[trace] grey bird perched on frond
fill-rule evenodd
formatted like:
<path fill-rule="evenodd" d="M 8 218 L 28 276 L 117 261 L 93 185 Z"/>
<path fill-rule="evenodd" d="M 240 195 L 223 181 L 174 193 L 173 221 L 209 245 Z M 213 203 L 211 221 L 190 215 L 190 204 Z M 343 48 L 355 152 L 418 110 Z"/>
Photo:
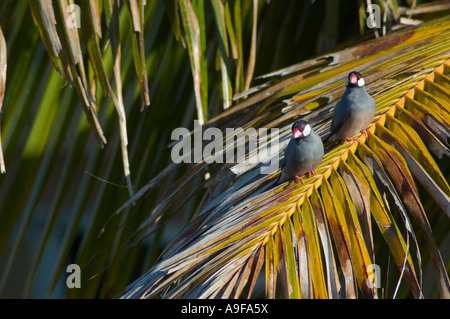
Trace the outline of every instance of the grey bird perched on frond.
<path fill-rule="evenodd" d="M 292 137 L 287 146 L 284 152 L 284 165 L 282 168 L 280 176 L 276 184 L 280 184 L 293 179 L 303 182 L 302 176 L 307 173 L 314 175 L 317 174 L 315 170 L 320 164 L 324 155 L 324 149 L 322 141 L 319 135 L 315 133 L 310 125 L 305 120 L 298 120 L 292 126 Z"/>
<path fill-rule="evenodd" d="M 346 141 L 360 140 L 357 138 L 350 138 L 361 132 L 367 136 L 366 128 L 369 126 L 375 114 L 376 106 L 374 99 L 368 94 L 365 88 L 365 82 L 361 74 L 355 71 L 351 71 L 346 79 L 346 90 L 341 99 L 337 104 L 333 112 L 331 125 L 330 134 L 325 140 L 342 139 Z"/>

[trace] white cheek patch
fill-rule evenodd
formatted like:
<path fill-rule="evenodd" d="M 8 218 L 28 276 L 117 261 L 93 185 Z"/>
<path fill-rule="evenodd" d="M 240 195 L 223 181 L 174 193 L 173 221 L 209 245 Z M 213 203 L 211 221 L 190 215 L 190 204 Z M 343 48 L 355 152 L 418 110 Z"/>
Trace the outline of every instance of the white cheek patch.
<path fill-rule="evenodd" d="M 306 137 L 310 135 L 311 131 L 311 126 L 308 124 L 304 127 L 303 132 L 303 136 Z"/>
<path fill-rule="evenodd" d="M 358 81 L 358 85 L 359 87 L 363 87 L 365 84 L 365 82 L 363 78 L 360 78 Z"/>

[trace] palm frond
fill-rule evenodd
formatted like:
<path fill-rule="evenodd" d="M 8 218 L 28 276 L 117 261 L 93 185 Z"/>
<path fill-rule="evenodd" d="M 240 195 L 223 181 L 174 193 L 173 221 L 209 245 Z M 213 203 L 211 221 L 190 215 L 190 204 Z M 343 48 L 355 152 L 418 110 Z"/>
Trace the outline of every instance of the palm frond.
<path fill-rule="evenodd" d="M 5 92 L 6 77 L 7 65 L 7 56 L 6 43 L 1 26 L 0 29 L 0 114 L 2 109 Z M 3 151 L 2 147 L 0 145 L 0 173 L 5 173 L 6 171 L 4 160 Z M 0 144 L 1 142 L 1 133 L 0 135 Z"/>
<path fill-rule="evenodd" d="M 389 284 L 378 296 L 406 296 L 406 277 L 414 287 L 421 287 L 425 297 L 437 291 L 435 282 L 427 280 L 431 250 L 422 247 L 424 239 L 413 216 L 427 215 L 437 244 L 444 250 L 449 226 L 446 206 L 448 174 L 448 114 L 429 105 L 429 94 L 440 106 L 448 89 L 448 65 L 438 72 L 433 70 L 445 57 L 446 41 L 435 40 L 444 33 L 446 24 L 432 24 L 338 52 L 323 54 L 334 44 L 346 47 L 374 34 L 375 29 L 366 29 L 366 1 L 348 1 L 348 11 L 339 10 L 334 2 L 291 1 L 286 7 L 267 1 L 138 0 L 116 1 L 31 0 L 25 1 L 1 0 L 0 5 L 0 27 L 6 41 L 0 41 L 0 93 L 4 94 L 1 118 L 1 137 L 7 173 L 0 176 L 0 294 L 5 297 L 109 298 L 118 294 L 135 278 L 150 268 L 175 231 L 197 217 L 181 236 L 182 245 L 190 245 L 183 237 L 195 235 L 202 224 L 223 216 L 221 230 L 232 227 L 219 252 L 205 242 L 201 243 L 212 257 L 221 252 L 229 266 L 212 259 L 208 275 L 188 266 L 173 278 L 177 282 L 190 276 L 200 285 L 206 280 L 210 285 L 200 294 L 211 297 L 240 297 L 261 296 L 264 286 L 268 297 L 336 297 L 375 293 L 363 287 L 364 272 L 351 273 L 348 269 L 378 263 Z M 270 184 L 277 176 L 265 178 L 259 174 L 260 163 L 177 165 L 170 158 L 171 132 L 175 127 L 190 127 L 201 111 L 207 127 L 282 128 L 281 147 L 287 142 L 285 130 L 298 115 L 310 119 L 322 135 L 326 136 L 330 108 L 340 98 L 344 74 L 354 67 L 366 70 L 373 94 L 381 104 L 380 119 L 367 143 L 368 148 L 344 145 L 330 151 L 321 176 L 310 189 L 281 188 L 272 193 Z M 400 25 L 395 6 L 397 1 L 375 1 L 381 5 L 384 32 L 406 27 L 402 22 L 418 24 L 437 15 L 447 15 L 448 1 L 399 9 Z M 181 5 L 190 3 L 199 24 L 202 62 L 200 91 L 206 102 L 198 109 L 193 70 Z M 388 149 L 373 136 L 389 142 L 400 153 L 415 181 L 416 191 L 407 174 L 408 188 L 399 191 L 396 186 L 405 163 L 388 171 L 372 146 Z M 390 263 L 389 251 L 376 223 L 386 223 L 404 237 L 395 241 L 396 263 Z M 69 263 L 77 263 L 82 269 L 82 289 L 65 288 L 66 268 Z M 224 214 L 246 201 L 258 209 L 241 206 L 242 217 Z M 422 209 L 414 196 L 407 206 L 401 197 L 418 191 Z M 344 272 L 351 275 L 353 283 L 344 282 L 341 262 L 351 262 Z M 248 237 L 251 241 L 231 256 L 229 247 L 245 242 Z M 410 96 L 404 95 L 428 75 L 433 75 Z M 389 112 L 393 103 L 404 96 L 404 106 Z M 162 289 L 163 295 L 181 296 L 181 291 Z M 245 220 L 242 237 L 236 237 L 240 219 Z M 398 262 L 403 261 L 399 272 L 389 268 Z M 164 258 L 176 251 L 169 245 Z M 184 283 L 183 294 L 190 294 L 189 285 Z M 267 139 L 259 139 L 260 146 L 269 145 Z M 415 274 L 407 275 L 412 261 Z M 272 196 L 260 202 L 266 191 Z M 241 146 L 250 137 L 238 139 Z M 250 152 L 252 161 L 259 154 Z M 331 207 L 322 197 L 331 199 Z M 205 183 L 207 173 L 213 177 Z M 299 61 L 303 62 L 273 71 Z M 424 51 L 411 50 L 423 46 Z"/>
<path fill-rule="evenodd" d="M 304 184 L 272 185 L 279 173 L 268 177 L 259 173 L 263 164 L 251 165 L 243 161 L 256 154 L 247 154 L 238 159 L 238 164 L 198 164 L 176 182 L 168 194 L 149 214 L 136 236 L 138 240 L 154 229 L 156 220 L 172 205 L 179 205 L 203 186 L 207 189 L 206 199 L 198 209 L 198 215 L 170 244 L 153 267 L 126 289 L 123 298 L 220 298 L 250 296 L 261 270 L 265 266 L 266 297 L 280 296 L 294 298 L 334 297 L 353 298 L 360 294 L 366 298 L 377 298 L 381 294 L 369 279 L 374 278 L 370 266 L 378 262 L 379 250 L 389 250 L 398 270 L 397 276 L 405 280 L 414 298 L 423 297 L 421 255 L 416 242 L 417 228 L 425 240 L 434 268 L 441 298 L 450 298 L 450 286 L 445 266 L 433 236 L 423 204 L 430 197 L 440 208 L 441 212 L 449 215 L 450 186 L 441 171 L 446 162 L 435 162 L 444 156 L 449 157 L 450 71 L 450 46 L 449 21 L 443 19 L 308 61 L 277 73 L 276 83 L 252 90 L 247 98 L 207 123 L 205 127 L 218 126 L 224 131 L 226 127 L 261 128 L 282 127 L 280 146 L 287 143 L 287 128 L 294 119 L 303 118 L 314 124 L 316 131 L 324 137 L 328 134 L 330 110 L 343 92 L 343 80 L 349 71 L 356 69 L 364 74 L 369 92 L 377 103 L 377 111 L 367 139 L 361 135 L 362 144 L 346 142 L 328 150 L 314 177 L 307 178 Z M 209 171 L 212 177 L 199 187 L 193 185 L 194 177 Z M 380 233 L 386 243 L 384 247 L 374 247 L 373 240 L 375 233 Z M 243 136 L 236 144 L 245 143 L 250 137 Z M 420 193 L 416 182 L 423 186 Z"/>

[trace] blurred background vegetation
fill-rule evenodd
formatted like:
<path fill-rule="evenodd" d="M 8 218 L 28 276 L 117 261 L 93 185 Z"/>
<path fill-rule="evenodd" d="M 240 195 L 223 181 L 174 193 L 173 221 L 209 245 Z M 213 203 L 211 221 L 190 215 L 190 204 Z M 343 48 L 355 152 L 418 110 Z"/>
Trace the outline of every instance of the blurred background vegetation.
<path fill-rule="evenodd" d="M 238 94 L 265 81 L 259 77 L 316 56 L 361 42 L 425 20 L 448 14 L 448 2 L 384 0 L 376 1 L 351 0 L 257 1 L 238 0 L 220 1 L 185 1 L 157 0 L 147 1 L 142 12 L 144 58 L 150 104 L 142 109 L 141 89 L 139 84 L 140 66 L 135 67 L 136 51 L 133 41 L 140 35 L 134 31 L 130 6 L 134 1 L 121 1 L 118 19 L 120 28 L 122 89 L 128 132 L 128 157 L 134 194 L 151 181 L 153 188 L 135 203 L 119 214 L 113 214 L 130 198 L 123 166 L 119 120 L 113 99 L 106 97 L 98 78 L 93 76 L 93 63 L 88 61 L 86 46 L 82 46 L 84 66 L 88 75 L 89 87 L 96 102 L 98 118 L 107 142 L 103 148 L 99 146 L 83 111 L 82 102 L 75 87 L 56 71 L 30 9 L 32 1 L 0 0 L 0 24 L 7 46 L 7 75 L 1 122 L 1 133 L 6 173 L 0 176 L 0 297 L 53 297 L 110 298 L 116 296 L 131 282 L 153 265 L 164 247 L 182 227 L 189 223 L 202 196 L 198 194 L 182 206 L 164 214 L 153 233 L 143 241 L 133 242 L 133 234 L 168 188 L 189 168 L 182 165 L 164 175 L 164 169 L 171 165 L 170 150 L 172 130 L 178 127 L 194 128 L 194 120 L 205 115 L 205 121 L 220 114 L 235 100 L 246 96 Z M 192 35 L 183 23 L 183 17 L 188 16 L 190 4 L 198 17 L 204 62 L 201 76 L 203 109 L 199 112 L 188 38 Z M 107 0 L 95 2 L 100 10 L 102 37 L 98 37 L 104 66 L 109 78 L 113 78 L 113 61 L 112 42 L 105 11 Z M 73 262 L 82 267 L 82 289 L 65 289 L 66 267 Z M 383 27 L 375 30 L 366 28 L 367 6 L 372 2 L 382 7 Z M 221 26 L 232 27 L 235 43 L 221 40 Z M 441 5 L 429 10 L 420 9 L 429 2 Z M 256 25 L 253 13 L 255 8 L 257 13 Z M 252 28 L 255 42 L 252 48 Z"/>

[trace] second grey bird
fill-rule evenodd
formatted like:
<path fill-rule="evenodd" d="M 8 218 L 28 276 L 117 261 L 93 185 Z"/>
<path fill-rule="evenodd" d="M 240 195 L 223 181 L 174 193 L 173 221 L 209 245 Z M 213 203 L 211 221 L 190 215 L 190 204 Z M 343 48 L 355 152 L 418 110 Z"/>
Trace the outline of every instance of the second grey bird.
<path fill-rule="evenodd" d="M 320 164 L 324 155 L 324 148 L 323 143 L 319 135 L 315 133 L 310 125 L 305 120 L 298 120 L 292 126 L 292 137 L 287 146 L 284 152 L 284 165 L 277 183 L 280 184 L 293 179 L 304 182 L 301 176 L 307 173 L 314 175 L 317 174 L 315 170 Z"/>
<path fill-rule="evenodd" d="M 337 104 L 334 110 L 329 137 L 325 140 L 340 138 L 346 141 L 360 140 L 356 138 L 349 138 L 361 132 L 367 136 L 366 128 L 369 126 L 375 114 L 376 106 L 374 99 L 368 94 L 365 88 L 365 82 L 361 74 L 355 71 L 351 71 L 346 79 L 346 90 L 341 99 Z"/>

